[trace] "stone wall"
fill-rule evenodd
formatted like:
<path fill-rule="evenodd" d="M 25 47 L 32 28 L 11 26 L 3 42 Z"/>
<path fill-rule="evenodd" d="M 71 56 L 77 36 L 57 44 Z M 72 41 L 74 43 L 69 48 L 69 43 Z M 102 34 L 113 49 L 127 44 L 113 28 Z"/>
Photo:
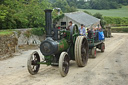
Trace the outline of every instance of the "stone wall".
<path fill-rule="evenodd" d="M 17 44 L 18 44 L 18 41 L 15 35 L 16 34 L 13 34 L 9 35 L 4 35 L 0 36 L 0 59 L 12 56 L 13 53 L 15 53 Z"/>
<path fill-rule="evenodd" d="M 44 36 L 39 36 L 41 37 L 31 34 L 30 29 L 24 30 L 26 29 L 20 29 L 22 30 L 18 30 L 14 32 L 16 37 L 17 37 L 18 41 L 18 46 L 27 45 L 40 45 L 41 41 L 44 40 Z"/>
<path fill-rule="evenodd" d="M 30 29 L 19 29 L 21 30 L 16 30 L 12 33 L 14 34 L 6 35 L 1 35 L 0 38 L 0 59 L 1 59 L 13 56 L 13 52 L 14 54 L 17 50 L 17 52 L 20 50 L 19 47 L 23 47 L 27 45 L 33 45 L 37 46 L 38 45 L 39 46 L 42 40 L 43 41 L 45 39 L 45 35 L 43 36 L 38 36 L 31 34 Z"/>

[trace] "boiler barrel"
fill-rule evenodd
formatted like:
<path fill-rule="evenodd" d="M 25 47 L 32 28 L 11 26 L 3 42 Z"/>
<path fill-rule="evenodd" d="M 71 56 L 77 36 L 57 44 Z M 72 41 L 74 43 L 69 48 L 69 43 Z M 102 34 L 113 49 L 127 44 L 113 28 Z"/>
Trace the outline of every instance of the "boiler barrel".
<path fill-rule="evenodd" d="M 46 39 L 46 40 L 41 43 L 40 48 L 41 53 L 45 56 L 47 56 L 57 54 L 67 50 L 69 46 L 67 40 L 66 39 L 62 39 L 58 41 L 54 41 L 53 39 L 49 37 L 49 38 Z"/>

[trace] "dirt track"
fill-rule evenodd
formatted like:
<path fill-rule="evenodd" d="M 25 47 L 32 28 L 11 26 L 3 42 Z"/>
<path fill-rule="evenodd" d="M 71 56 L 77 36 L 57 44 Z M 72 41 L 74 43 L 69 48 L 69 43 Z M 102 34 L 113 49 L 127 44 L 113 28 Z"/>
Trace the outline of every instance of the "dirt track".
<path fill-rule="evenodd" d="M 69 72 L 67 76 L 65 77 L 61 77 L 59 73 L 58 68 L 56 67 L 41 65 L 41 67 L 38 74 L 33 76 L 28 73 L 26 65 L 27 65 L 27 59 L 33 50 L 25 51 L 20 55 L 18 55 L 12 58 L 6 60 L 0 61 L 0 85 L 128 85 L 128 34 L 118 33 L 114 33 L 113 36 L 115 37 L 111 38 L 107 38 L 105 42 L 106 46 L 106 49 L 104 53 L 101 53 L 99 50 L 96 59 L 89 59 L 87 66 L 83 67 L 84 68 L 77 67 L 76 63 L 73 60 L 71 63 Z"/>

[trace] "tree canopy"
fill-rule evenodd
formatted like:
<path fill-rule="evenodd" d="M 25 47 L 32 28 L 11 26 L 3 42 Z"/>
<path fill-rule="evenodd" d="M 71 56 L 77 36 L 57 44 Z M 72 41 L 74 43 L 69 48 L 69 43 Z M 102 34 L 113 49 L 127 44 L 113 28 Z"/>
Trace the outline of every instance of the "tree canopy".
<path fill-rule="evenodd" d="M 39 27 L 44 26 L 45 22 L 44 24 L 44 13 L 43 9 L 44 10 L 47 8 L 51 8 L 51 7 L 50 3 L 46 0 L 0 0 L 0 29 L 5 29 L 24 28 Z"/>
<path fill-rule="evenodd" d="M 63 9 L 63 10 L 67 10 L 63 8 L 66 8 L 64 7 L 68 5 L 70 6 L 68 7 L 73 7 L 75 10 L 75 8 L 86 9 L 116 9 L 121 7 L 121 5 L 128 5 L 128 0 L 50 0 L 52 3 L 57 4 L 52 6 L 57 6 Z M 66 5 L 64 6 L 62 5 L 65 1 L 66 3 Z M 58 4 L 58 2 L 61 3 L 62 3 L 62 4 Z"/>
<path fill-rule="evenodd" d="M 72 12 L 76 11 L 76 8 L 73 2 L 72 1 L 69 5 L 68 0 L 55 0 L 55 1 L 52 6 L 54 7 L 61 8 L 62 11 L 65 12 Z M 53 0 L 51 0 L 51 1 L 52 1 Z"/>

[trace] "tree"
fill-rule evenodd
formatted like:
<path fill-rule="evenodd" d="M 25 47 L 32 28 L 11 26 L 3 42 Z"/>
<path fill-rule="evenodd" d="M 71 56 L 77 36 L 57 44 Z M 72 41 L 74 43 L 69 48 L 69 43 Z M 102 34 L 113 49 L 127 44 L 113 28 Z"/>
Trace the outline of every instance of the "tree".
<path fill-rule="evenodd" d="M 6 29 L 21 28 L 37 27 L 41 27 L 45 25 L 45 23 L 44 10 L 48 8 L 52 8 L 50 3 L 46 0 L 3 0 L 5 1 L 0 1 L 0 24 L 1 22 L 0 27 L 2 29 Z"/>
<path fill-rule="evenodd" d="M 16 27 L 15 16 L 13 15 L 15 12 L 15 10 L 11 9 L 10 8 L 3 5 L 0 5 L 0 29 L 4 29 L 11 28 L 9 29 L 14 28 Z"/>
<path fill-rule="evenodd" d="M 100 19 L 100 24 L 104 30 L 106 23 L 106 22 L 103 17 L 102 14 L 98 13 L 97 13 L 93 15 L 95 17 L 99 19 Z"/>
<path fill-rule="evenodd" d="M 53 3 L 53 7 L 61 8 L 61 9 L 63 12 L 73 12 L 76 11 L 76 7 L 74 7 L 75 4 L 74 3 L 70 3 L 70 5 L 69 5 L 69 3 L 67 2 L 67 0 L 56 0 L 56 2 L 55 3 Z M 72 6 L 69 6 L 72 5 Z"/>
<path fill-rule="evenodd" d="M 95 9 L 114 9 L 121 8 L 121 5 L 119 4 L 128 5 L 128 0 L 91 0 L 87 2 L 84 2 L 84 0 L 81 0 L 77 2 L 77 7 L 79 8 L 83 8 L 81 9 L 85 8 L 84 9 L 88 8 L 87 9 L 89 8 L 92 9 L 90 8 Z"/>

